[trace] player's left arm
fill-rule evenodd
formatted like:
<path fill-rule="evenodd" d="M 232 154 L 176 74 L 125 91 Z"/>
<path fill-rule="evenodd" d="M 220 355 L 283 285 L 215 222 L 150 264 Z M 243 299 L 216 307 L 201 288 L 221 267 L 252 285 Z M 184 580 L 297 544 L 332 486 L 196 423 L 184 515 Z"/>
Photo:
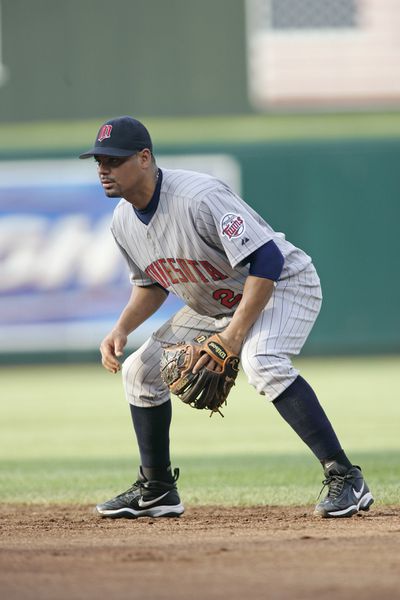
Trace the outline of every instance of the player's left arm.
<path fill-rule="evenodd" d="M 271 240 L 259 248 L 248 257 L 245 261 L 250 263 L 249 270 L 249 274 L 245 282 L 242 298 L 235 312 L 229 325 L 220 336 L 230 349 L 238 355 L 244 340 L 250 328 L 257 319 L 263 309 L 269 301 L 272 295 L 275 283 L 279 278 L 283 269 L 284 263 L 284 257 L 275 243 Z"/>
<path fill-rule="evenodd" d="M 244 340 L 248 332 L 270 300 L 274 290 L 275 282 L 270 279 L 249 275 L 246 279 L 241 300 L 227 328 L 219 335 L 221 339 L 233 353 L 239 354 Z"/>

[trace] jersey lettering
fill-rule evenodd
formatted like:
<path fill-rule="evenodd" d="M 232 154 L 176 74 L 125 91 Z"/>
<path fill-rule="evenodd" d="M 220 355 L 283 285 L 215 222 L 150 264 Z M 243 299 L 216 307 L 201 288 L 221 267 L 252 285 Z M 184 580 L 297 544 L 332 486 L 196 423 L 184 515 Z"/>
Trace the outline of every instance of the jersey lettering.
<path fill-rule="evenodd" d="M 176 261 L 182 270 L 182 271 L 189 281 L 195 283 L 196 279 L 190 268 L 186 263 L 185 259 L 181 258 L 177 258 Z"/>
<path fill-rule="evenodd" d="M 192 266 L 192 267 L 196 273 L 197 274 L 198 274 L 200 278 L 203 282 L 207 282 L 208 280 L 201 271 L 198 267 L 198 262 L 194 260 L 190 259 L 187 259 L 187 263 Z"/>
<path fill-rule="evenodd" d="M 217 300 L 224 306 L 231 309 L 237 304 L 239 303 L 242 297 L 242 294 L 236 294 L 230 289 L 224 288 L 226 289 L 220 289 L 216 290 L 213 294 L 213 298 Z"/>
<path fill-rule="evenodd" d="M 173 274 L 171 269 L 166 264 L 166 259 L 161 258 L 158 262 L 161 266 L 172 284 L 180 283 L 179 282 L 179 280 L 175 278 Z"/>
<path fill-rule="evenodd" d="M 195 283 L 208 283 L 212 280 L 219 281 L 229 277 L 220 271 L 208 261 L 197 261 L 192 259 L 176 258 L 159 258 L 144 269 L 147 275 L 158 282 L 162 287 L 167 288 L 171 285 L 190 282 Z M 176 262 L 179 266 L 179 269 L 175 264 Z"/>
<path fill-rule="evenodd" d="M 222 273 L 218 270 L 210 263 L 207 261 L 199 261 L 200 263 L 211 277 L 214 281 L 222 280 L 227 278 L 227 275 L 226 275 Z"/>
<path fill-rule="evenodd" d="M 168 282 L 163 275 L 162 276 L 157 268 L 156 269 L 157 265 L 153 263 L 147 267 L 145 271 L 147 275 L 159 283 L 162 287 L 166 288 L 170 287 Z"/>
<path fill-rule="evenodd" d="M 174 263 L 176 262 L 175 259 L 171 258 L 168 258 L 166 259 L 170 266 L 173 271 L 178 275 L 179 279 L 179 281 L 184 283 L 188 281 L 188 279 L 185 275 L 182 270 L 174 266 L 173 262 Z"/>

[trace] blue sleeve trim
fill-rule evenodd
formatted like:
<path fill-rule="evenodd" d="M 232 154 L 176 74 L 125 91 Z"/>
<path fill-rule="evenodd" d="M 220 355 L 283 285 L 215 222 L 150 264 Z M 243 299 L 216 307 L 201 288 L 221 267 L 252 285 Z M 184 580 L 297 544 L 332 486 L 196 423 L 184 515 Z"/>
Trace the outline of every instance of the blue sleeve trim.
<path fill-rule="evenodd" d="M 284 263 L 284 258 L 278 247 L 273 240 L 271 240 L 260 247 L 247 258 L 250 263 L 249 274 L 258 277 L 270 279 L 274 281 L 278 280 L 282 271 Z"/>
<path fill-rule="evenodd" d="M 137 286 L 140 287 L 147 287 L 156 286 L 161 289 L 165 292 L 167 296 L 169 295 L 169 291 L 162 286 L 157 282 L 153 282 L 151 285 L 147 286 Z"/>
<path fill-rule="evenodd" d="M 162 286 L 157 282 L 156 283 L 155 281 L 153 285 L 158 287 L 163 290 L 166 294 L 167 295 L 169 295 L 169 291 Z"/>

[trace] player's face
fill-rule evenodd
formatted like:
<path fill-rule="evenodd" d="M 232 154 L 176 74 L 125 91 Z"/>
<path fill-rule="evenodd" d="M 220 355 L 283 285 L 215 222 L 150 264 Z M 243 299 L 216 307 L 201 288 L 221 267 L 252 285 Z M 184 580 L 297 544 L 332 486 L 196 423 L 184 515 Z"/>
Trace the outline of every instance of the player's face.
<path fill-rule="evenodd" d="M 128 157 L 119 157 L 103 156 L 97 155 L 94 157 L 97 164 L 99 178 L 105 193 L 109 197 L 113 198 L 120 197 L 125 197 L 133 192 L 141 186 L 145 172 L 143 169 L 143 160 L 142 153 L 147 151 L 142 151 Z"/>

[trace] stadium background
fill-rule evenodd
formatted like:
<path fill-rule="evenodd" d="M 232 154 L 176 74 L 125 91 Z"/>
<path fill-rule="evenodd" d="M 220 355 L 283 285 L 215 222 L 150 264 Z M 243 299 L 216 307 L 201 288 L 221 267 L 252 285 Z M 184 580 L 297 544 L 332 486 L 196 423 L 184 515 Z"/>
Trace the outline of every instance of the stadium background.
<path fill-rule="evenodd" d="M 98 341 L 112 323 L 130 290 L 125 269 L 107 234 L 108 222 L 114 203 L 106 199 L 97 185 L 94 164 L 79 164 L 75 156 L 90 144 L 101 121 L 117 114 L 134 114 L 150 125 L 160 166 L 179 166 L 209 171 L 228 181 L 269 222 L 312 256 L 321 275 L 325 299 L 324 309 L 304 352 L 315 354 L 398 352 L 400 281 L 394 274 L 393 260 L 398 251 L 400 118 L 396 112 L 400 96 L 397 62 L 400 46 L 389 46 L 399 20 L 390 16 L 390 1 L 382 9 L 376 1 L 337 0 L 330 2 L 283 0 L 223 0 L 198 3 L 180 1 L 143 3 L 118 0 L 113 10 L 103 1 L 1 0 L 0 170 L 1 252 L 0 322 L 1 360 L 5 362 L 35 358 L 67 358 L 71 352 L 97 353 Z M 180 305 L 171 299 L 156 318 L 161 321 Z M 133 343 L 142 342 L 154 323 L 143 328 Z M 304 54 L 300 78 L 298 73 L 299 47 Z M 380 45 L 377 59 L 373 43 Z M 347 61 L 340 60 L 347 47 Z"/>
<path fill-rule="evenodd" d="M 399 12 L 394 0 L 247 0 L 140 2 L 135 1 L 71 0 L 0 0 L 0 299 L 1 457 L 2 501 L 93 502 L 126 485 L 136 461 L 119 380 L 100 369 L 97 346 L 118 314 L 130 291 L 125 267 L 110 238 L 108 226 L 114 204 L 99 189 L 93 163 L 75 158 L 92 143 L 101 122 L 117 114 L 131 114 L 145 121 L 151 131 L 160 165 L 185 167 L 213 172 L 227 181 L 278 230 L 312 256 L 320 274 L 325 297 L 323 309 L 300 362 L 302 371 L 314 384 L 345 445 L 365 467 L 380 502 L 399 502 L 398 375 L 400 282 L 397 273 L 400 176 L 398 165 L 400 134 Z M 313 503 L 320 479 L 319 466 L 264 401 L 241 381 L 232 395 L 225 419 L 218 421 L 175 404 L 173 454 L 186 475 L 180 479 L 184 496 L 191 503 Z M 129 343 L 134 347 L 179 305 L 171 297 L 165 306 Z"/>
<path fill-rule="evenodd" d="M 320 598 L 340 600 L 361 596 L 366 600 L 398 597 L 400 464 L 399 422 L 400 281 L 398 275 L 400 201 L 400 10 L 395 0 L 115 0 L 0 0 L 0 587 L 9 600 L 57 598 L 139 598 L 153 600 L 188 598 Z M 91 513 L 93 505 L 127 488 L 135 478 L 139 459 L 119 376 L 113 376 L 102 369 L 97 348 L 130 293 L 126 268 L 107 229 L 115 202 L 105 198 L 97 182 L 94 163 L 77 160 L 77 155 L 92 144 L 98 127 L 105 119 L 124 114 L 134 115 L 150 126 L 159 165 L 204 170 L 222 177 L 274 226 L 313 257 L 322 281 L 325 304 L 297 366 L 314 387 L 352 462 L 361 465 L 376 500 L 373 510 L 361 518 L 320 523 L 310 518 L 321 486 L 321 466 L 273 408 L 239 376 L 222 420 L 173 401 L 172 464 L 181 468 L 179 489 L 188 512 L 179 523 L 144 519 L 134 522 L 97 521 Z M 161 311 L 129 341 L 132 348 L 179 305 L 171 297 Z"/>

